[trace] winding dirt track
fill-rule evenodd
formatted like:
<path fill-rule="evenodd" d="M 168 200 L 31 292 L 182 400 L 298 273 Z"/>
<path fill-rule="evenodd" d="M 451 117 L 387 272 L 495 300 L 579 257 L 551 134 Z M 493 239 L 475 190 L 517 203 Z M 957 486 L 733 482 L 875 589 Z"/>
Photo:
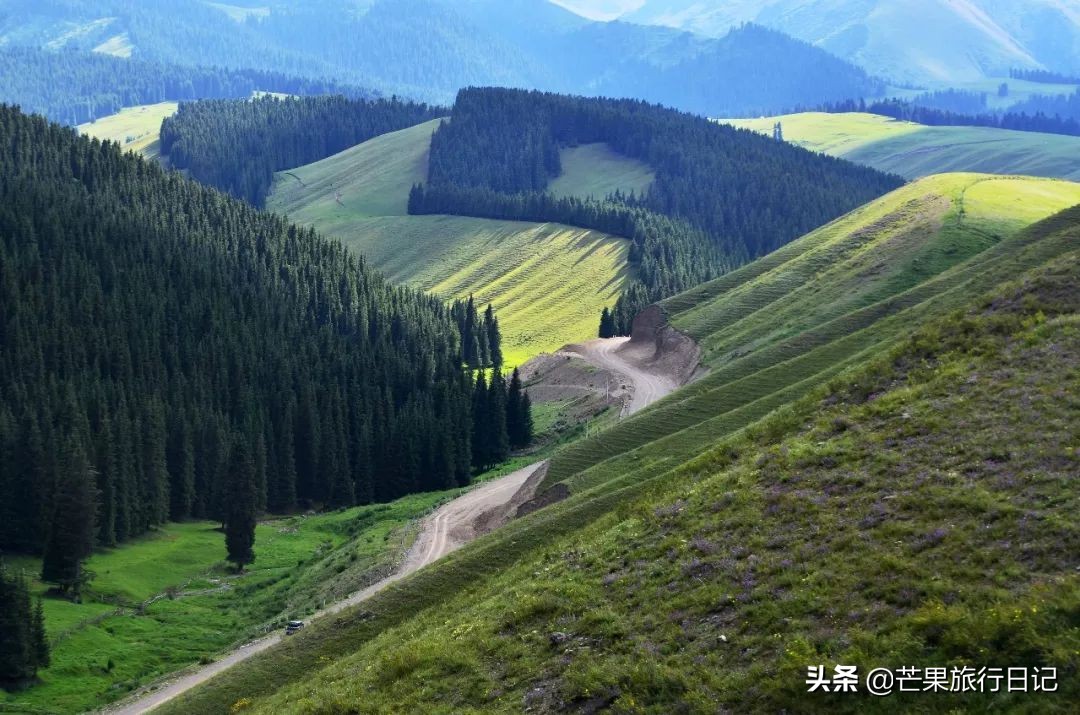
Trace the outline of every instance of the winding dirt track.
<path fill-rule="evenodd" d="M 308 622 L 358 604 L 393 583 L 429 564 L 476 538 L 474 524 L 480 515 L 509 502 L 543 462 L 538 462 L 482 485 L 445 504 L 424 519 L 420 534 L 398 569 L 391 575 L 309 617 Z M 637 355 L 626 337 L 594 340 L 566 348 L 596 366 L 622 374 L 633 385 L 633 395 L 624 412 L 630 415 L 673 391 L 679 385 L 674 378 L 642 369 L 646 355 Z M 104 711 L 110 715 L 141 715 L 195 687 L 235 664 L 269 648 L 281 641 L 284 635 L 279 631 L 240 647 L 218 660 L 160 685 Z"/>
<path fill-rule="evenodd" d="M 623 375 L 629 379 L 633 386 L 633 395 L 626 409 L 626 414 L 632 414 L 665 396 L 678 387 L 678 381 L 671 376 L 650 371 L 643 368 L 652 350 L 651 346 L 638 347 L 630 343 L 630 337 L 599 339 L 571 346 L 566 349 L 567 352 L 575 353 L 594 365 Z"/>

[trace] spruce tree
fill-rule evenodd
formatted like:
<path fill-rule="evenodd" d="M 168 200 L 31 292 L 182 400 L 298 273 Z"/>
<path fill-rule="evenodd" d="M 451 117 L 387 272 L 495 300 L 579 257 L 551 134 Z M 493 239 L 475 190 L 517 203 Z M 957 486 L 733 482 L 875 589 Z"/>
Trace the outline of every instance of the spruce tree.
<path fill-rule="evenodd" d="M 611 311 L 606 307 L 604 307 L 601 316 L 598 334 L 599 338 L 610 338 L 615 336 L 615 320 Z"/>
<path fill-rule="evenodd" d="M 493 307 L 490 303 L 486 309 L 484 317 L 484 331 L 487 343 L 489 362 L 496 372 L 501 370 L 503 363 L 503 358 L 501 348 L 501 337 L 497 319 L 495 316 Z"/>
<path fill-rule="evenodd" d="M 477 313 L 473 296 L 470 295 L 467 302 L 461 333 L 462 347 L 463 353 L 462 357 L 465 364 L 472 368 L 480 367 L 477 330 Z"/>
<path fill-rule="evenodd" d="M 507 389 L 505 380 L 499 372 L 494 371 L 488 388 L 487 425 L 489 444 L 488 466 L 493 466 L 508 459 L 510 446 L 507 430 Z"/>
<path fill-rule="evenodd" d="M 255 561 L 254 547 L 256 522 L 257 486 L 256 467 L 250 448 L 242 436 L 234 440 L 227 478 L 228 484 L 225 524 L 227 560 L 236 565 L 238 571 L 242 571 L 244 566 Z"/>
<path fill-rule="evenodd" d="M 532 443 L 534 436 L 534 424 L 531 409 L 531 399 L 527 391 L 522 396 L 520 411 L 520 417 L 522 424 L 522 446 L 526 446 Z"/>
<path fill-rule="evenodd" d="M 190 426 L 182 413 L 176 411 L 171 417 L 169 428 L 167 461 L 170 484 L 170 519 L 177 521 L 190 517 L 191 513 L 195 485 L 194 466 L 194 448 L 192 440 Z"/>
<path fill-rule="evenodd" d="M 95 475 L 78 441 L 72 437 L 67 440 L 62 452 L 58 480 L 53 498 L 54 507 L 47 541 L 43 557 L 42 580 L 55 585 L 64 594 L 71 592 L 76 598 L 88 577 L 82 564 L 92 552 L 95 534 L 96 500 Z"/>
<path fill-rule="evenodd" d="M 11 685 L 18 686 L 33 678 L 40 667 L 46 667 L 49 662 L 48 646 L 44 631 L 44 623 L 40 600 L 35 608 L 31 607 L 29 588 L 24 576 L 10 571 L 4 562 L 0 560 L 0 687 Z"/>
<path fill-rule="evenodd" d="M 525 397 L 519 371 L 516 367 L 512 374 L 507 394 L 506 413 L 507 430 L 511 448 L 517 449 L 527 446 L 530 440 L 527 434 L 526 425 Z"/>
<path fill-rule="evenodd" d="M 472 465 L 475 470 L 481 471 L 487 468 L 491 463 L 491 437 L 489 429 L 489 402 L 488 389 L 484 371 L 480 370 L 477 374 L 474 388 L 472 404 Z"/>
<path fill-rule="evenodd" d="M 44 609 L 42 601 L 39 597 L 35 603 L 31 626 L 31 632 L 34 654 L 34 664 L 36 668 L 47 668 L 51 662 L 50 650 L 45 625 Z M 26 591 L 26 597 L 29 598 L 29 592 L 23 580 Z"/>
<path fill-rule="evenodd" d="M 17 684 L 26 679 L 31 658 L 31 645 L 27 636 L 26 622 L 21 618 L 19 591 L 16 577 L 8 571 L 6 564 L 0 561 L 0 685 Z"/>

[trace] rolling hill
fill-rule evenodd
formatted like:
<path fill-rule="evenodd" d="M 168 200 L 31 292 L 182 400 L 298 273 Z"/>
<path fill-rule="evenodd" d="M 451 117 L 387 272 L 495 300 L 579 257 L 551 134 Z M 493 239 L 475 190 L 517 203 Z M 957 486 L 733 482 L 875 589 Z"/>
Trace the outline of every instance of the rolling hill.
<path fill-rule="evenodd" d="M 699 342 L 709 374 L 641 414 L 588 441 L 576 443 L 553 458 L 546 485 L 566 481 L 572 491 L 601 483 L 629 470 L 644 474 L 662 468 L 668 454 L 697 450 L 798 397 L 846 367 L 861 362 L 916 324 L 956 307 L 1042 257 L 1031 258 L 1025 250 L 1023 227 L 1080 202 L 1080 184 L 1060 181 L 965 174 L 931 176 L 904 187 L 829 224 L 747 266 L 660 304 L 672 326 Z"/>
<path fill-rule="evenodd" d="M 964 171 L 1024 175 L 1080 180 L 1080 137 L 979 127 L 944 126 L 932 127 L 871 114 L 808 112 L 755 119 L 721 120 L 733 125 L 769 135 L 776 122 L 780 121 L 785 140 L 807 149 L 843 158 L 912 179 L 933 174 Z"/>
<path fill-rule="evenodd" d="M 1045 68 L 1068 72 L 1080 72 L 1080 5 L 1074 0 L 957 0 L 870 0 L 838 3 L 827 0 L 742 0 L 720 3 L 703 3 L 696 0 L 646 0 L 626 4 L 619 16 L 627 21 L 659 24 L 716 36 L 743 22 L 755 22 L 786 32 L 849 60 L 879 75 L 910 82 L 945 81 L 975 81 L 990 76 L 1004 77 L 1012 67 Z M 563 4 L 588 9 L 591 0 L 567 0 Z"/>
<path fill-rule="evenodd" d="M 1079 307 L 1074 290 L 1080 256 L 1075 252 L 978 303 L 953 320 L 935 321 L 898 348 L 841 377 L 756 428 L 719 444 L 613 510 L 495 575 L 338 655 L 322 670 L 271 695 L 249 699 L 251 713 L 308 712 L 434 712 L 716 712 L 918 712 L 932 696 L 935 710 L 1001 708 L 1011 712 L 1066 713 L 1078 693 L 1075 680 L 1063 675 L 1077 666 L 1074 606 L 1080 593 L 1069 554 L 1080 542 L 1073 512 L 1080 507 L 1074 488 L 1076 458 L 1060 450 L 1075 421 L 1061 395 L 1080 386 L 1068 362 L 1080 359 Z M 872 701 L 862 688 L 868 670 L 907 666 L 977 674 L 983 662 L 1008 662 L 1058 692 L 898 692 Z M 807 664 L 821 663 L 831 680 L 834 663 L 858 667 L 861 695 L 839 698 L 807 691 Z M 378 606 L 366 609 L 370 621 L 385 616 Z"/>
<path fill-rule="evenodd" d="M 1059 211 L 1080 201 L 1080 185 L 1046 180 L 968 175 L 935 176 L 906 186 L 732 273 L 662 304 L 671 324 L 700 341 L 708 374 L 648 409 L 555 455 L 542 490 L 561 484 L 562 500 L 511 523 L 298 639 L 232 669 L 163 709 L 163 713 L 224 712 L 242 700 L 252 712 L 339 712 L 363 702 L 373 712 L 397 708 L 502 711 L 619 706 L 661 712 L 680 702 L 691 711 L 723 705 L 792 710 L 809 663 L 853 662 L 866 666 L 951 662 L 1073 663 L 1064 604 L 1076 597 L 1060 547 L 1077 541 L 1065 477 L 1075 456 L 1060 450 L 1068 428 L 1069 365 L 1077 351 L 1075 290 L 1080 210 Z M 1002 561 L 1001 580 L 986 579 L 982 565 Z M 1014 608 L 1029 614 L 1022 631 L 1009 624 Z M 652 337 L 644 320 L 638 340 Z"/>
<path fill-rule="evenodd" d="M 407 201 L 411 185 L 426 180 L 428 147 L 439 119 L 400 131 L 386 134 L 321 161 L 276 175 L 267 207 L 340 240 L 363 256 L 392 280 L 450 297 L 474 295 L 480 303 L 494 302 L 499 313 L 507 365 L 520 365 L 534 355 L 595 336 L 599 311 L 615 302 L 630 277 L 626 259 L 630 242 L 603 233 L 556 224 L 503 221 L 451 216 L 407 216 Z M 566 191 L 639 190 L 651 178 L 647 167 L 596 145 L 567 150 L 568 161 L 560 181 Z"/>

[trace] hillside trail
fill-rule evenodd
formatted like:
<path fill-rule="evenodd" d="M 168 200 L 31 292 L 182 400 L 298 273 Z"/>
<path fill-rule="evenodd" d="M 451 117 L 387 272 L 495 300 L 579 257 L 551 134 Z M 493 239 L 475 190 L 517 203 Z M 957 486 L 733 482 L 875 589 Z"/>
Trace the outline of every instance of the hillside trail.
<path fill-rule="evenodd" d="M 388 586 L 464 545 L 484 532 L 479 523 L 483 516 L 508 504 L 524 489 L 536 484 L 530 479 L 547 461 L 541 461 L 482 484 L 438 508 L 422 520 L 420 533 L 395 572 L 383 579 L 306 618 L 309 623 L 362 602 Z M 624 376 L 633 389 L 632 398 L 624 409 L 624 414 L 631 414 L 674 390 L 678 385 L 678 380 L 643 368 L 646 357 L 628 343 L 629 337 L 594 340 L 564 348 L 599 368 L 614 371 Z M 232 666 L 268 649 L 284 639 L 280 630 L 235 649 L 218 660 L 150 687 L 128 700 L 101 711 L 110 715 L 141 715 L 169 701 Z"/>
<path fill-rule="evenodd" d="M 595 366 L 618 373 L 629 379 L 633 389 L 631 399 L 624 408 L 623 416 L 634 413 L 672 392 L 680 385 L 676 377 L 650 368 L 650 360 L 655 348 L 650 344 L 633 344 L 628 336 L 618 338 L 598 339 L 565 347 L 564 352 L 578 355 Z"/>

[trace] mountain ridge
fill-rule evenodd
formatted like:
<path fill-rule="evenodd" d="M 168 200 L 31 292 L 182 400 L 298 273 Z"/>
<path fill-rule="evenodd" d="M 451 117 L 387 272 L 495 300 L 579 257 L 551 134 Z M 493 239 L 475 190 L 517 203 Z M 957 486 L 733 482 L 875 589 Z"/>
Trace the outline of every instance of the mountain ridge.
<path fill-rule="evenodd" d="M 991 76 L 1006 76 L 1011 67 L 1075 71 L 1080 63 L 1080 4 L 1074 0 L 1027 0 L 1021 3 L 998 0 L 874 0 L 841 4 L 823 0 L 745 0 L 715 4 L 686 0 L 646 0 L 617 15 L 629 21 L 677 27 L 716 37 L 741 22 L 757 22 L 786 32 L 828 50 L 875 73 L 908 82 L 975 80 Z M 576 7 L 585 11 L 593 5 L 585 0 L 576 0 Z"/>
<path fill-rule="evenodd" d="M 438 103 L 449 103 L 460 88 L 477 85 L 498 85 L 595 95 L 628 95 L 704 114 L 722 115 L 754 113 L 884 93 L 884 84 L 854 65 L 806 43 L 763 28 L 737 30 L 720 38 L 698 36 L 674 29 L 621 22 L 600 23 L 587 20 L 544 0 L 470 0 L 378 0 L 360 5 L 339 0 L 302 3 L 295 0 L 267 1 L 265 13 L 238 13 L 227 6 L 183 0 L 174 3 L 152 0 L 136 5 L 119 0 L 105 0 L 90 7 L 62 0 L 10 0 L 11 9 L 0 17 L 0 44 L 91 50 L 121 46 L 132 58 L 179 65 L 241 66 L 338 81 Z M 745 77 L 756 94 L 748 98 L 712 98 L 716 88 Z M 797 67 L 799 80 L 783 82 Z"/>

